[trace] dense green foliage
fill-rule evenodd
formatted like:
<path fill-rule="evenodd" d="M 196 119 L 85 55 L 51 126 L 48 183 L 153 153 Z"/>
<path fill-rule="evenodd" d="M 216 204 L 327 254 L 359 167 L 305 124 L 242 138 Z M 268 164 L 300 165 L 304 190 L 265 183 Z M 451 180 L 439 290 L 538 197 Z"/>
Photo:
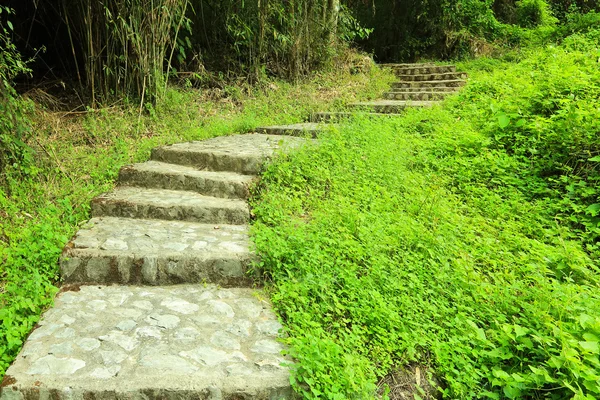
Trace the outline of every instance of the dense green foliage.
<path fill-rule="evenodd" d="M 29 71 L 11 40 L 11 33 L 13 26 L 10 20 L 12 10 L 4 6 L 0 6 L 0 128 L 0 171 L 4 171 L 9 165 L 15 165 L 24 172 L 29 172 L 29 166 L 31 162 L 29 149 L 25 142 L 28 138 L 30 133 L 27 113 L 29 104 L 18 97 L 12 85 L 15 76 Z M 4 179 L 0 175 L 0 185 Z"/>
<path fill-rule="evenodd" d="M 42 311 L 51 305 L 58 283 L 58 257 L 68 240 L 75 232 L 79 223 L 89 218 L 89 201 L 101 192 L 111 190 L 121 165 L 148 159 L 151 148 L 164 144 L 248 131 L 257 126 L 278 123 L 291 123 L 305 117 L 310 113 L 331 107 L 338 108 L 356 96 L 374 98 L 390 83 L 390 76 L 373 69 L 371 74 L 351 74 L 347 70 L 292 85 L 286 82 L 272 81 L 262 86 L 229 86 L 224 89 L 204 92 L 169 89 L 161 103 L 155 107 L 149 105 L 147 114 L 139 116 L 137 105 L 119 108 L 106 108 L 77 117 L 73 116 L 65 118 L 63 113 L 43 113 L 38 110 L 34 126 L 36 134 L 34 160 L 35 174 L 24 175 L 18 166 L 2 168 L 2 177 L 6 180 L 0 187 L 0 382 L 6 368 L 21 348 L 24 339 L 38 320 Z"/>
<path fill-rule="evenodd" d="M 413 363 L 429 365 L 443 383 L 439 389 L 445 398 L 500 399 L 594 399 L 600 397 L 600 284 L 598 262 L 598 181 L 600 74 L 598 67 L 600 30 L 593 29 L 567 37 L 562 44 L 510 53 L 503 60 L 481 59 L 462 64 L 471 74 L 468 86 L 457 96 L 430 110 L 411 110 L 394 119 L 359 119 L 322 135 L 319 144 L 277 161 L 268 168 L 253 200 L 255 213 L 254 238 L 262 260 L 260 266 L 272 279 L 272 298 L 286 325 L 292 355 L 298 360 L 294 377 L 295 386 L 307 398 L 372 398 L 377 380 L 395 366 Z"/>

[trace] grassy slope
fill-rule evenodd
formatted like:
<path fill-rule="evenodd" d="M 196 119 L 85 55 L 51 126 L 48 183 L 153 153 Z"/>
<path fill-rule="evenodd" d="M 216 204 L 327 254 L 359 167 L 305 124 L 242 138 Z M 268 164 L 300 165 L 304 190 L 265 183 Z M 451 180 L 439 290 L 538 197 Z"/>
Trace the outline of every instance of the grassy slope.
<path fill-rule="evenodd" d="M 292 355 L 298 359 L 295 376 L 296 388 L 308 398 L 372 398 L 377 380 L 395 366 L 416 363 L 429 365 L 445 384 L 440 389 L 447 398 L 508 398 L 591 399 L 600 397 L 600 285 L 596 252 L 578 217 L 592 214 L 572 212 L 563 202 L 577 203 L 561 180 L 573 180 L 572 159 L 599 154 L 597 123 L 600 117 L 600 76 L 596 62 L 599 42 L 593 36 L 571 39 L 578 45 L 538 49 L 504 60 L 480 60 L 460 65 L 471 73 L 470 83 L 461 94 L 437 109 L 411 111 L 394 119 L 361 119 L 323 135 L 319 148 L 309 148 L 270 165 L 253 199 L 257 219 L 253 233 L 264 267 L 272 277 L 272 297 L 285 322 Z M 588 173 L 596 167 L 587 163 Z"/>
<path fill-rule="evenodd" d="M 147 159 L 151 148 L 162 144 L 201 139 L 219 135 L 245 132 L 259 125 L 302 121 L 311 112 L 338 107 L 347 101 L 357 98 L 373 98 L 387 86 L 391 76 L 375 70 L 370 74 L 330 74 L 295 85 L 274 81 L 262 88 L 226 88 L 224 93 L 172 90 L 162 105 L 139 118 L 136 107 L 110 108 L 80 116 L 65 116 L 59 113 L 40 113 L 35 129 L 36 135 L 32 143 L 36 150 L 37 165 L 32 168 L 34 176 L 28 179 L 9 177 L 9 186 L 0 189 L 0 378 L 19 350 L 25 337 L 37 321 L 42 311 L 51 304 L 58 276 L 57 259 L 63 247 L 76 230 L 79 223 L 88 218 L 90 200 L 96 195 L 111 188 L 121 165 Z"/>

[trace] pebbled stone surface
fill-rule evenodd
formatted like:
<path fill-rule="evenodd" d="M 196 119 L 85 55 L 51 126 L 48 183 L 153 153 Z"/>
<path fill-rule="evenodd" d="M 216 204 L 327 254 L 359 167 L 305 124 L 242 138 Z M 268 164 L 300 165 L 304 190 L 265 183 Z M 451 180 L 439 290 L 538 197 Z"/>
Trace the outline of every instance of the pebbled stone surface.
<path fill-rule="evenodd" d="M 283 347 L 277 340 L 281 326 L 260 293 L 249 289 L 220 289 L 214 286 L 183 285 L 164 288 L 110 286 L 81 286 L 78 291 L 59 293 L 54 308 L 45 313 L 37 329 L 33 331 L 21 352 L 7 372 L 5 384 L 0 395 L 0 400 L 77 399 L 214 399 L 230 400 L 245 399 L 289 399 L 294 397 L 290 388 L 288 367 L 280 365 L 288 361 L 280 354 Z"/>
<path fill-rule="evenodd" d="M 260 127 L 255 130 L 260 133 L 275 135 L 307 136 L 312 136 L 310 137 L 316 138 L 318 134 L 322 132 L 324 127 L 321 124 L 313 122 L 309 122 L 307 123 L 303 123 L 287 125 L 280 125 Z"/>
<path fill-rule="evenodd" d="M 113 192 L 106 193 L 95 198 L 92 202 L 92 216 L 97 217 L 108 216 L 130 218 L 175 220 L 221 224 L 246 224 L 249 220 L 249 209 L 246 201 L 203 196 L 195 192 L 131 187 L 124 186 L 116 188 Z"/>
<path fill-rule="evenodd" d="M 445 87 L 461 87 L 467 84 L 465 80 L 456 79 L 454 80 L 443 80 L 421 81 L 412 81 L 396 82 L 392 84 L 392 88 L 396 89 L 413 88 L 422 88 Z"/>
<path fill-rule="evenodd" d="M 223 136 L 202 141 L 174 144 L 153 149 L 151 160 L 181 165 L 190 166 L 201 170 L 220 171 L 227 171 L 250 175 L 255 175 L 259 173 L 264 162 L 280 149 L 284 150 L 297 147 L 305 143 L 305 139 L 296 137 L 260 134 L 247 134 L 243 135 Z"/>
<path fill-rule="evenodd" d="M 190 167 L 153 161 L 143 163 L 130 165 L 122 168 L 119 175 L 119 181 L 122 185 L 173 190 L 193 191 L 205 195 L 214 197 L 246 199 L 248 195 L 248 187 L 256 177 L 229 172 L 201 171 Z"/>
<path fill-rule="evenodd" d="M 430 107 L 437 103 L 436 101 L 412 101 L 390 100 L 376 100 L 374 101 L 362 102 L 349 104 L 350 106 L 362 109 L 373 111 L 377 113 L 399 113 L 404 109 L 408 107 Z"/>
<path fill-rule="evenodd" d="M 65 283 L 129 284 L 164 285 L 183 283 L 206 282 L 215 283 L 225 286 L 250 286 L 253 282 L 247 275 L 248 269 L 254 258 L 249 249 L 248 227 L 244 225 L 225 225 L 203 224 L 179 221 L 144 220 L 108 217 L 94 218 L 85 224 L 67 246 L 60 259 L 61 275 Z"/>

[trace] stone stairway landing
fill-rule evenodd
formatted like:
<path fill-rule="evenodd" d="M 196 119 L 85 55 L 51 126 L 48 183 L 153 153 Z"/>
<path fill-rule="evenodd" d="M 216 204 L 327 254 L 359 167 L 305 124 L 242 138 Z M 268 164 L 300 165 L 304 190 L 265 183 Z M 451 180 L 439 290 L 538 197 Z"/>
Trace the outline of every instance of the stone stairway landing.
<path fill-rule="evenodd" d="M 37 328 L 30 336 L 18 357 L 7 373 L 6 383 L 0 396 L 3 400 L 168 399 L 230 399 L 290 399 L 294 397 L 289 381 L 288 361 L 281 355 L 282 346 L 277 340 L 281 326 L 266 301 L 250 289 L 220 289 L 214 286 L 184 285 L 167 287 L 87 286 L 58 294 L 54 308 L 47 312 Z"/>

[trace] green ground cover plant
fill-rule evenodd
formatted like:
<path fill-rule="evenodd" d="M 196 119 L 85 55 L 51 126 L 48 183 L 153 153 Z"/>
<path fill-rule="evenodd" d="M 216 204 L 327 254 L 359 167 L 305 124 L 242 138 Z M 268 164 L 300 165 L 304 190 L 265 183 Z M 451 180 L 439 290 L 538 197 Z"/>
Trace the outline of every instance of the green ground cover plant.
<path fill-rule="evenodd" d="M 461 94 L 447 100 L 442 107 L 409 111 L 394 119 L 361 117 L 322 135 L 318 146 L 309 146 L 270 165 L 254 192 L 254 238 L 261 260 L 259 266 L 270 278 L 271 297 L 284 322 L 295 363 L 293 382 L 304 398 L 351 399 L 374 398 L 378 380 L 399 365 L 428 365 L 441 382 L 437 388 L 445 399 L 595 399 L 600 397 L 600 283 L 598 263 L 598 171 L 600 103 L 599 31 L 593 29 L 566 37 L 561 44 L 510 52 L 500 59 L 480 59 L 459 65 L 472 76 Z"/>
<path fill-rule="evenodd" d="M 77 229 L 78 225 L 89 217 L 89 201 L 98 194 L 111 189 L 122 165 L 148 159 L 152 147 L 165 144 L 245 132 L 261 125 L 298 122 L 313 112 L 338 107 L 355 98 L 374 98 L 389 85 L 392 76 L 375 68 L 368 73 L 350 74 L 347 68 L 336 73 L 317 75 L 296 84 L 279 81 L 267 81 L 258 86 L 230 85 L 221 89 L 201 90 L 169 88 L 164 100 L 155 106 L 148 104 L 139 115 L 139 105 L 122 105 L 80 113 L 52 112 L 38 108 L 37 113 L 28 115 L 34 125 L 29 127 L 32 160 L 24 174 L 20 164 L 2 169 L 3 183 L 0 187 L 0 381 L 9 364 L 19 351 L 25 338 L 38 320 L 43 310 L 50 306 L 59 283 L 57 260 L 64 246 Z"/>

